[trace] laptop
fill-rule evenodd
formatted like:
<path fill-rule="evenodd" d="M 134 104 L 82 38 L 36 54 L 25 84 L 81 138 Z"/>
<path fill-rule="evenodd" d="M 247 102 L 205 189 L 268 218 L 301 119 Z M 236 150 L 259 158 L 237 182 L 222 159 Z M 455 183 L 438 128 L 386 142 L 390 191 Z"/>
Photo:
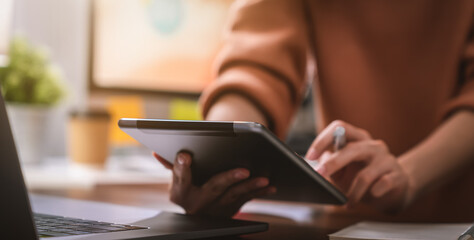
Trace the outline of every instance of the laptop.
<path fill-rule="evenodd" d="M 1 218 L 0 223 L 1 239 L 99 239 L 103 240 L 110 239 L 193 239 L 247 234 L 268 230 L 268 224 L 264 223 L 229 219 L 206 218 L 132 207 L 37 195 L 28 195 L 24 182 L 19 161 L 8 120 L 3 98 L 0 93 L 0 191 L 2 192 L 0 200 L 0 208 Z"/>

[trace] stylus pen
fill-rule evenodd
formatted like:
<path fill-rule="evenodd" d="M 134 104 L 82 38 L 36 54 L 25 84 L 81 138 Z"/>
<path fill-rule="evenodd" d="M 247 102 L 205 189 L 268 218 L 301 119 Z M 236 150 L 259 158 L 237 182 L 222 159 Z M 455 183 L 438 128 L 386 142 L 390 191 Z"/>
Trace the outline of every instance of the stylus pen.
<path fill-rule="evenodd" d="M 345 131 L 346 131 L 344 127 L 340 126 L 338 126 L 335 130 L 333 134 L 334 140 L 334 152 L 335 152 L 341 149 L 345 146 L 346 142 Z"/>

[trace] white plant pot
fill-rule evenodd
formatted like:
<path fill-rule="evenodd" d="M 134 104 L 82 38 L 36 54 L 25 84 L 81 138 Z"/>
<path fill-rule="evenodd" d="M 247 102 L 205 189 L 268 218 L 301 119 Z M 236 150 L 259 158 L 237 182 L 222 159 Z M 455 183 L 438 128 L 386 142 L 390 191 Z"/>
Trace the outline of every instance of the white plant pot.
<path fill-rule="evenodd" d="M 46 150 L 48 138 L 47 133 L 48 121 L 52 108 L 50 107 L 37 106 L 26 104 L 16 104 L 8 103 L 6 107 L 18 154 L 19 154 L 20 162 L 27 164 L 33 164 L 38 163 L 46 157 Z"/>

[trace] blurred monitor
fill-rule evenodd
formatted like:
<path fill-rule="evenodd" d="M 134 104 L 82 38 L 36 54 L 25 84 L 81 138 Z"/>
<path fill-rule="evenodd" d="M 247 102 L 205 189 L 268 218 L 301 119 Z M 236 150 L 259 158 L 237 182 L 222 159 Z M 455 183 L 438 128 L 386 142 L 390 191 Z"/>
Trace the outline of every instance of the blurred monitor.
<path fill-rule="evenodd" d="M 6 65 L 8 60 L 7 56 L 9 44 L 11 28 L 12 9 L 13 5 L 13 0 L 0 0 L 0 67 Z"/>
<path fill-rule="evenodd" d="M 221 45 L 224 26 L 232 0 L 94 0 L 93 4 L 92 37 L 92 59 L 91 84 L 93 89 L 139 90 L 165 92 L 198 94 L 212 81 L 212 63 Z"/>

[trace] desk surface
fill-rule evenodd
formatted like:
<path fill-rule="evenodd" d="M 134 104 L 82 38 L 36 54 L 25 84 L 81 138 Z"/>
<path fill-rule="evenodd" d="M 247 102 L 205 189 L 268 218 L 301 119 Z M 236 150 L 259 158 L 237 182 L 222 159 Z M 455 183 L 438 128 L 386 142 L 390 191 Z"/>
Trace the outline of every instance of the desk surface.
<path fill-rule="evenodd" d="M 269 231 L 230 239 L 328 239 L 327 234 L 331 233 L 358 221 L 347 214 L 326 213 L 321 205 L 307 205 L 284 203 L 286 207 L 292 205 L 305 208 L 309 213 L 309 219 L 299 220 L 261 214 L 245 213 L 238 214 L 237 218 L 257 221 L 268 222 L 270 226 Z M 31 192 L 36 193 L 77 199 L 103 202 L 171 211 L 178 212 L 183 212 L 180 208 L 169 201 L 167 192 L 168 184 L 156 184 L 154 185 L 100 185 L 90 190 L 80 189 L 58 190 L 35 190 Z M 259 200 L 257 204 L 265 204 L 278 206 L 281 203 Z"/>

